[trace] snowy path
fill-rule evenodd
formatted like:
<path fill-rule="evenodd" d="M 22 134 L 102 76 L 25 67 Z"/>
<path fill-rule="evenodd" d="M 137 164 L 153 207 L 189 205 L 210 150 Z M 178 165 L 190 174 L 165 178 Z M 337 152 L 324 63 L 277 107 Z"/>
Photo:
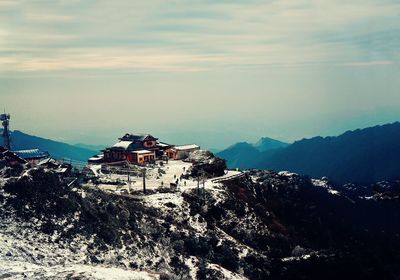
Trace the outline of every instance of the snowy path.
<path fill-rule="evenodd" d="M 152 169 L 147 169 L 146 180 L 146 188 L 150 190 L 159 188 L 161 186 L 166 187 L 170 187 L 170 183 L 175 183 L 178 178 L 178 186 L 181 190 L 188 189 L 197 188 L 197 180 L 179 179 L 192 165 L 192 163 L 176 160 L 170 160 L 168 163 L 161 167 L 156 167 Z M 103 190 L 129 193 L 132 191 L 139 191 L 143 189 L 143 181 L 142 177 L 130 176 L 128 182 L 128 175 L 123 175 L 113 174 L 108 176 L 102 174 L 97 168 L 93 171 L 104 178 L 114 180 L 118 180 L 125 183 L 125 185 L 119 186 L 104 184 L 99 185 L 98 187 Z M 229 170 L 225 175 L 206 180 L 205 183 L 205 189 L 217 185 L 219 180 L 222 181 L 233 176 L 238 176 L 242 174 L 242 172 Z M 203 185 L 202 179 L 200 180 L 201 188 Z M 158 173 L 159 168 L 164 174 Z"/>

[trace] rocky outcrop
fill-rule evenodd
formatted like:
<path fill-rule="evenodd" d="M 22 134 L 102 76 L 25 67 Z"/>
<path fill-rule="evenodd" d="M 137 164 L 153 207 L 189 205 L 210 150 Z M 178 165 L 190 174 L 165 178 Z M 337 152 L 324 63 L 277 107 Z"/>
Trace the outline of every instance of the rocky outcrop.
<path fill-rule="evenodd" d="M 199 176 L 203 176 L 207 178 L 211 178 L 223 175 L 226 169 L 226 161 L 220 158 L 214 156 L 214 154 L 209 151 L 205 150 L 199 150 L 191 153 L 186 161 L 193 163 L 193 166 L 189 169 L 187 173 L 189 177 L 193 177 L 194 178 Z"/>

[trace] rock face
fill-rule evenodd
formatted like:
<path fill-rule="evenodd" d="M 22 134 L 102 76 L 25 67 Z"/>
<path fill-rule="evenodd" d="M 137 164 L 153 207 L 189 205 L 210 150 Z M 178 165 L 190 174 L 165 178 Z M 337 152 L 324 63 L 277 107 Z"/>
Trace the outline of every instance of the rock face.
<path fill-rule="evenodd" d="M 191 152 L 186 160 L 187 161 L 194 163 L 204 163 L 211 160 L 215 157 L 213 153 L 207 150 L 199 150 Z"/>
<path fill-rule="evenodd" d="M 210 178 L 220 176 L 222 176 L 227 167 L 226 166 L 226 161 L 220 158 L 214 156 L 214 154 L 209 151 L 205 150 L 199 150 L 191 153 L 186 160 L 194 164 L 193 165 L 188 173 L 190 177 L 205 176 L 206 178 Z"/>

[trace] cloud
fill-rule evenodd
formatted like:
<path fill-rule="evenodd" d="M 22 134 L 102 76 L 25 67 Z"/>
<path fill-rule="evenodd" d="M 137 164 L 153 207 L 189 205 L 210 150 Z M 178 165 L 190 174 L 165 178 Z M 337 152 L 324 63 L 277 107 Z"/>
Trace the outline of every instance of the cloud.
<path fill-rule="evenodd" d="M 4 2 L 7 12 L 3 12 L 0 4 L 0 20 L 6 23 L 0 31 L 0 72 L 29 72 L 74 70 L 108 70 L 129 69 L 137 71 L 205 71 L 217 68 L 231 67 L 240 68 L 252 66 L 300 66 L 322 64 L 351 66 L 350 61 L 360 61 L 365 65 L 382 65 L 386 60 L 396 64 L 400 56 L 397 50 L 400 46 L 400 31 L 397 26 L 400 4 L 395 2 L 373 0 L 355 1 L 291 1 L 287 0 L 273 1 L 192 1 L 153 1 L 117 1 L 58 1 L 30 2 L 22 1 Z"/>
<path fill-rule="evenodd" d="M 343 63 L 342 65 L 346 66 L 357 67 L 369 66 L 382 65 L 389 65 L 394 64 L 394 62 L 389 60 L 383 60 L 379 61 L 369 61 L 357 62 L 353 62 Z"/>
<path fill-rule="evenodd" d="M 124 49 L 109 48 L 109 49 L 97 49 L 69 49 L 60 51 L 51 55 L 40 54 L 32 57 L 20 55 L 16 57 L 0 57 L 0 64 L 6 65 L 8 69 L 16 69 L 19 71 L 46 71 L 69 70 L 77 70 L 94 69 L 92 70 L 106 69 L 110 70 L 115 69 L 133 69 L 145 71 L 155 70 L 160 71 L 195 71 L 200 69 L 195 67 L 207 63 L 217 63 L 221 58 L 208 55 L 196 55 L 168 52 L 163 52 L 159 50 L 139 50 L 132 51 Z"/>

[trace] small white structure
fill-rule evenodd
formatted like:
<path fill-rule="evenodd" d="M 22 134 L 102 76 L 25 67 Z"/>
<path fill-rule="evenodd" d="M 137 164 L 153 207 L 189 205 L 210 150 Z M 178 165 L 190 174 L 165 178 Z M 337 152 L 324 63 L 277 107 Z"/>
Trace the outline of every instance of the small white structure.
<path fill-rule="evenodd" d="M 167 150 L 166 149 L 166 154 L 169 158 L 177 160 L 181 160 L 187 158 L 191 152 L 198 150 L 200 150 L 200 146 L 193 144 L 189 144 L 187 145 L 175 146 Z"/>
<path fill-rule="evenodd" d="M 103 162 L 104 158 L 103 154 L 99 154 L 101 155 L 95 155 L 88 159 L 88 163 L 91 164 L 101 164 Z"/>
<path fill-rule="evenodd" d="M 142 165 L 147 162 L 150 162 L 155 160 L 155 151 L 143 150 L 132 151 L 133 157 L 133 159 L 137 164 Z"/>

